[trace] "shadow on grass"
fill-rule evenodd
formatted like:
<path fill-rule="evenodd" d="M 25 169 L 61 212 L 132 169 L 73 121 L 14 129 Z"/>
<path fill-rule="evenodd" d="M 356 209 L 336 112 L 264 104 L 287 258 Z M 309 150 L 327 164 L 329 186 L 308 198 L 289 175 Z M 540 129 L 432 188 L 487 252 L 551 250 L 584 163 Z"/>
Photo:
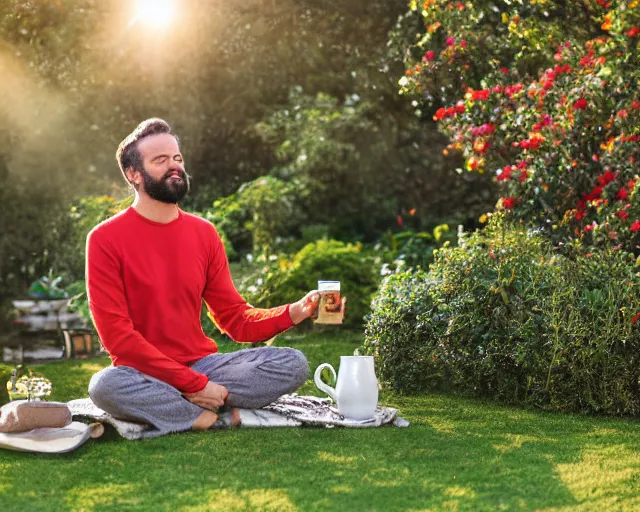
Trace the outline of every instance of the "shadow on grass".
<path fill-rule="evenodd" d="M 166 510 L 186 511 L 223 510 L 553 510 L 640 510 L 640 488 L 637 422 L 633 421 L 536 412 L 442 395 L 423 397 L 398 397 L 383 394 L 380 402 L 400 408 L 401 414 L 413 423 L 410 428 L 352 429 L 292 429 L 236 430 L 175 435 L 147 441 L 131 442 L 119 439 L 113 431 L 68 455 L 46 456 L 0 452 L 0 490 L 2 510 Z M 327 360 L 333 364 L 357 342 L 354 338 L 322 344 L 327 335 L 287 341 L 306 353 L 314 365 Z M 86 379 L 94 372 L 70 364 L 69 378 Z M 302 389 L 312 393 L 311 382 Z"/>

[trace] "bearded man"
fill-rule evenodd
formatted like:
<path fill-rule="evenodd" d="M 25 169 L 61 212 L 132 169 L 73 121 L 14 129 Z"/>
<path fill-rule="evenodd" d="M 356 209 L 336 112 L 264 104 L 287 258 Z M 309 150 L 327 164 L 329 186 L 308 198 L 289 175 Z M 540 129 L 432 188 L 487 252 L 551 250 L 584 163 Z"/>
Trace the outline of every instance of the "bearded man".
<path fill-rule="evenodd" d="M 317 307 L 318 295 L 314 290 L 297 302 L 270 309 L 259 309 L 249 306 L 234 287 L 223 243 L 214 226 L 202 218 L 182 211 L 177 205 L 189 189 L 189 180 L 177 138 L 162 119 L 148 119 L 140 124 L 118 147 L 116 158 L 124 178 L 134 189 L 135 199 L 131 207 L 96 226 L 87 237 L 86 276 L 89 305 L 98 334 L 114 364 L 92 376 L 88 393 L 96 405 L 120 419 L 149 423 L 162 432 L 209 429 L 217 420 L 219 407 L 260 408 L 297 389 L 308 377 L 309 367 L 303 353 L 291 348 L 264 347 L 219 355 L 215 342 L 204 335 L 200 322 L 203 300 L 219 328 L 237 342 L 258 342 L 267 340 L 311 316 Z"/>

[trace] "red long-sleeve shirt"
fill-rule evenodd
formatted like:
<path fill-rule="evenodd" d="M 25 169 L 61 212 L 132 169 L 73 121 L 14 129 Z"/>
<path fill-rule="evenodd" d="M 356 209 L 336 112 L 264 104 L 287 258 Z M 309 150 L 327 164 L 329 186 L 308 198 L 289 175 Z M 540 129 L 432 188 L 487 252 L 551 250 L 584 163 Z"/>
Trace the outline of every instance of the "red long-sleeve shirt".
<path fill-rule="evenodd" d="M 86 277 L 89 305 L 98 334 L 114 365 L 130 366 L 170 384 L 183 392 L 197 392 L 208 383 L 208 377 L 191 369 L 189 365 L 201 358 L 217 351 L 216 342 L 205 336 L 200 321 L 203 298 L 212 313 L 219 328 L 236 341 L 247 342 L 263 341 L 293 326 L 288 305 L 266 310 L 253 308 L 241 297 L 233 284 L 223 244 L 213 225 L 200 217 L 180 211 L 178 218 L 167 224 L 154 222 L 141 215 L 131 207 L 93 228 L 87 239 Z"/>

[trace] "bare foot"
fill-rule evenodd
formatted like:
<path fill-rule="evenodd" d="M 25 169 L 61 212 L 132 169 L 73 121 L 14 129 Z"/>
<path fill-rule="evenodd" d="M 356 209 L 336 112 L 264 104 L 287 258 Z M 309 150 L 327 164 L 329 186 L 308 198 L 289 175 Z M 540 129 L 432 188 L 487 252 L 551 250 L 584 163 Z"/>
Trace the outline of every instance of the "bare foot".
<path fill-rule="evenodd" d="M 201 413 L 201 414 L 195 421 L 192 426 L 193 431 L 203 431 L 209 429 L 218 419 L 218 415 L 212 411 L 206 410 Z"/>
<path fill-rule="evenodd" d="M 240 426 L 241 422 L 239 409 L 236 407 L 234 407 L 229 409 L 229 413 L 231 418 L 231 424 L 234 426 Z"/>

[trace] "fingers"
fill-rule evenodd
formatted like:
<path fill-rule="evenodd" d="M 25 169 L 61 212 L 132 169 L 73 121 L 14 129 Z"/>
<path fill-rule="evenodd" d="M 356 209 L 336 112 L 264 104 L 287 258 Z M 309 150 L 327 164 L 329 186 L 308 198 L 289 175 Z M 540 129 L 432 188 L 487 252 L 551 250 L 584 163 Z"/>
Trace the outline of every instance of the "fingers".
<path fill-rule="evenodd" d="M 186 397 L 188 401 L 196 405 L 205 409 L 211 410 L 215 410 L 225 404 L 222 400 L 209 398 L 199 397 Z"/>
<path fill-rule="evenodd" d="M 305 301 L 304 299 L 305 304 L 317 304 L 318 301 L 320 296 L 318 291 L 316 290 L 315 290 L 310 292 L 305 296 Z"/>

